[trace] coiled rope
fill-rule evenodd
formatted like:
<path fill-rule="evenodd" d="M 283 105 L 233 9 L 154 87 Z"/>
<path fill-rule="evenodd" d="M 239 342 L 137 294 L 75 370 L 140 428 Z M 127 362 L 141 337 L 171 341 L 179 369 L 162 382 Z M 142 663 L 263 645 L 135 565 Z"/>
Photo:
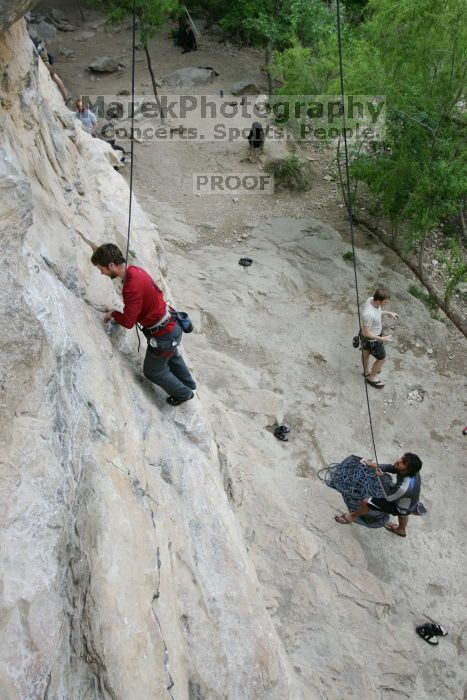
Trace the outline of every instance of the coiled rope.
<path fill-rule="evenodd" d="M 360 456 L 351 455 L 338 464 L 334 463 L 318 472 L 318 478 L 328 486 L 340 492 L 350 512 L 355 511 L 365 497 L 385 498 L 380 478 L 376 475 L 374 469 L 362 464 Z M 368 527 L 380 527 L 390 518 L 387 514 L 380 511 L 372 511 L 367 515 L 360 518 L 356 521 Z M 382 481 L 388 488 L 392 483 L 391 477 L 383 474 Z"/>

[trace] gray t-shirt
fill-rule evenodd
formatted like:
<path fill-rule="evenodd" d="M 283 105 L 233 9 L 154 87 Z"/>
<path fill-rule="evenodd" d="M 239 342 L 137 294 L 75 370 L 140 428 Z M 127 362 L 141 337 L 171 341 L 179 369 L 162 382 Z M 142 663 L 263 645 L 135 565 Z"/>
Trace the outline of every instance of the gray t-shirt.
<path fill-rule="evenodd" d="M 92 133 L 93 129 L 93 126 L 97 123 L 97 119 L 95 115 L 89 110 L 87 109 L 82 112 L 75 112 L 75 116 L 80 120 L 84 128 L 88 133 Z"/>
<path fill-rule="evenodd" d="M 376 335 L 380 335 L 382 331 L 382 326 L 381 307 L 376 307 L 371 303 L 374 297 L 370 297 L 363 306 L 361 316 L 362 327 L 366 326 L 370 331 Z"/>

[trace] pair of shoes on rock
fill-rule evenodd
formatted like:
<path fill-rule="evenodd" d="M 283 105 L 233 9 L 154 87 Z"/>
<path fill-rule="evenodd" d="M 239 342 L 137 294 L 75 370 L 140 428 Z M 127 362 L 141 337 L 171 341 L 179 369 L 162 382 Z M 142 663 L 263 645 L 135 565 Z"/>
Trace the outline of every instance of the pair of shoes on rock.
<path fill-rule="evenodd" d="M 440 625 L 433 623 L 426 623 L 421 625 L 416 628 L 416 632 L 428 643 L 432 645 L 438 645 L 438 641 L 437 637 L 441 636 L 443 637 L 448 635 L 447 629 Z"/>
<path fill-rule="evenodd" d="M 278 439 L 282 441 L 288 441 L 287 433 L 291 432 L 288 426 L 284 425 L 279 425 L 274 431 L 274 436 Z"/>
<path fill-rule="evenodd" d="M 181 405 L 181 404 L 194 398 L 194 392 L 191 392 L 191 395 L 186 398 L 179 398 L 171 396 L 170 395 L 167 399 L 167 403 L 172 406 L 176 406 Z"/>

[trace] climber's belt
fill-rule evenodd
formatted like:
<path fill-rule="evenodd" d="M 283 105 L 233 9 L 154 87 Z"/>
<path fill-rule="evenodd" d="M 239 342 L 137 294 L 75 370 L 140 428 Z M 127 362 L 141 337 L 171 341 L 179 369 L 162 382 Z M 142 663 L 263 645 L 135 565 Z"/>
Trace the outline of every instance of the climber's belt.
<path fill-rule="evenodd" d="M 143 327 L 143 330 L 151 334 L 152 334 L 165 327 L 172 319 L 171 311 L 168 307 L 163 317 L 157 321 L 157 323 L 151 326 L 147 327 Z"/>

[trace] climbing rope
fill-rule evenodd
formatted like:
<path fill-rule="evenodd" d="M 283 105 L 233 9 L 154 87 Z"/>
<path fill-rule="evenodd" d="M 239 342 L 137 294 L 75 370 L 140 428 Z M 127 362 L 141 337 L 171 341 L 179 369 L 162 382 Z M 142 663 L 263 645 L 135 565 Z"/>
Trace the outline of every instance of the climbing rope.
<path fill-rule="evenodd" d="M 341 28 L 340 13 L 340 0 L 337 0 L 337 16 L 336 14 L 339 63 L 340 83 L 341 109 L 343 124 L 343 132 L 345 163 L 346 185 L 348 204 L 348 210 L 351 238 L 353 267 L 354 271 L 354 282 L 356 294 L 356 300 L 359 329 L 361 329 L 360 303 L 356 262 L 356 255 L 354 238 L 353 215 L 349 167 L 348 147 L 347 138 L 345 107 L 345 98 L 344 79 L 343 58 Z M 368 391 L 368 386 L 364 377 L 364 385 L 369 421 L 371 437 L 376 462 L 378 465 L 378 459 L 374 434 L 370 403 Z M 363 354 L 362 356 L 362 367 L 363 365 Z"/>
<path fill-rule="evenodd" d="M 132 62 L 131 85 L 131 106 L 130 121 L 131 125 L 130 130 L 130 172 L 129 195 L 128 223 L 127 236 L 127 241 L 125 261 L 125 275 L 122 283 L 125 284 L 126 273 L 128 266 L 128 260 L 130 247 L 131 227 L 132 210 L 133 188 L 133 176 L 134 154 L 134 112 L 135 90 L 136 37 L 136 0 L 133 0 L 133 8 L 132 13 L 133 17 L 132 28 Z"/>
<path fill-rule="evenodd" d="M 328 487 L 333 488 L 341 494 L 347 507 L 350 512 L 355 511 L 365 497 L 384 498 L 385 496 L 382 484 L 389 488 L 392 482 L 391 477 L 385 474 L 379 479 L 374 470 L 361 462 L 361 457 L 352 454 L 338 464 L 334 463 L 318 472 L 318 478 L 325 483 Z M 373 511 L 365 516 L 358 519 L 359 524 L 369 527 L 381 527 L 389 518 L 388 514 L 378 511 Z"/>

